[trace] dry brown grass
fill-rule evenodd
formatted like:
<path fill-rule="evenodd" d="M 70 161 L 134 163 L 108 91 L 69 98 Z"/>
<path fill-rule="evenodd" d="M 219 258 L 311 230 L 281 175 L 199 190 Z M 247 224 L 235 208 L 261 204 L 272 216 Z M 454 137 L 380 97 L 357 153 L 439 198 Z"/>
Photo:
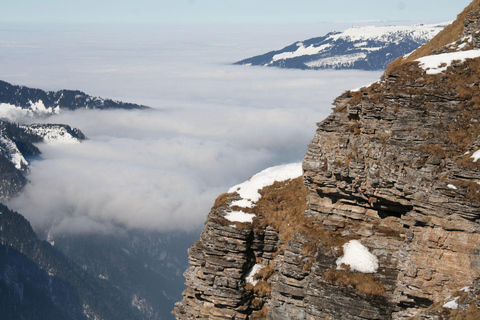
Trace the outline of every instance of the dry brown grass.
<path fill-rule="evenodd" d="M 254 279 L 255 280 L 261 280 L 268 281 L 275 271 L 275 266 L 273 262 L 272 261 L 269 265 L 261 269 L 255 274 Z"/>
<path fill-rule="evenodd" d="M 339 270 L 331 269 L 326 272 L 323 275 L 325 281 L 331 284 L 341 284 L 347 286 L 352 287 L 361 292 L 368 295 L 381 295 L 386 292 L 385 286 L 383 284 L 376 280 L 373 274 L 359 273 L 352 272 L 345 270 Z"/>
<path fill-rule="evenodd" d="M 457 188 L 458 188 L 465 191 L 465 197 L 472 202 L 475 203 L 479 204 L 480 202 L 480 186 L 478 183 L 471 181 L 456 180 L 452 182 Z"/>
<path fill-rule="evenodd" d="M 337 248 L 340 250 L 337 254 L 341 255 L 343 254 L 341 250 L 343 245 L 353 239 L 358 239 L 360 236 L 342 236 L 341 234 L 342 230 L 332 231 L 334 230 L 324 230 L 321 225 L 315 223 L 315 219 L 311 218 L 305 218 L 302 224 L 298 227 L 297 232 L 301 234 L 311 240 L 304 245 L 304 254 L 313 254 L 317 252 L 318 248 L 318 244 L 321 243 L 322 249 L 327 251 Z"/>
<path fill-rule="evenodd" d="M 437 144 L 430 144 L 428 145 L 422 145 L 418 147 L 419 151 L 420 151 L 427 154 L 436 156 L 443 159 L 447 157 L 447 153 L 442 146 L 443 145 Z M 427 160 L 426 158 L 425 161 Z"/>
<path fill-rule="evenodd" d="M 263 300 L 258 298 L 254 298 L 251 302 L 250 305 L 252 309 L 256 310 L 260 310 L 263 306 L 264 305 Z"/>
<path fill-rule="evenodd" d="M 475 297 L 473 300 L 467 301 L 468 294 L 463 291 L 456 291 L 451 294 L 450 300 L 454 298 L 459 297 L 456 303 L 467 305 L 469 308 L 460 307 L 462 308 L 454 309 L 444 308 L 443 306 L 446 301 L 440 301 L 434 304 L 426 310 L 425 314 L 436 314 L 440 319 L 459 320 L 476 320 L 480 319 L 480 311 L 477 306 L 479 298 Z M 417 320 L 419 319 L 418 315 L 407 319 L 408 320 Z"/>
<path fill-rule="evenodd" d="M 457 41 L 462 34 L 464 29 L 464 20 L 467 16 L 469 12 L 475 9 L 480 10 L 480 0 L 474 0 L 470 5 L 465 8 L 463 12 L 458 15 L 456 20 L 450 25 L 446 27 L 436 36 L 426 44 L 422 46 L 415 51 L 409 56 L 404 60 L 402 56 L 398 58 L 387 67 L 386 73 L 390 74 L 396 69 L 405 64 L 413 61 L 417 59 L 431 54 L 435 50 L 439 49 L 445 46 L 450 43 Z"/>
<path fill-rule="evenodd" d="M 254 320 L 261 320 L 266 319 L 268 312 L 267 306 L 266 305 L 262 305 L 264 306 L 258 311 L 254 311 L 249 317 L 249 319 Z"/>
<path fill-rule="evenodd" d="M 265 297 L 269 297 L 271 294 L 271 285 L 264 281 L 260 281 L 254 286 L 253 290 L 254 294 L 258 297 L 262 297 L 261 298 Z"/>
<path fill-rule="evenodd" d="M 458 158 L 456 161 L 459 166 L 467 169 L 478 170 L 480 171 L 480 161 L 474 162 L 473 161 L 472 155 L 471 153 L 469 154 L 465 154 L 459 157 Z"/>
<path fill-rule="evenodd" d="M 248 291 L 253 291 L 254 285 L 251 283 L 246 283 L 244 287 L 245 290 Z"/>
<path fill-rule="evenodd" d="M 215 210 L 222 207 L 226 207 L 228 204 L 228 199 L 235 196 L 237 194 L 235 193 L 223 193 L 217 197 L 213 206 L 211 209 L 211 210 Z"/>
<path fill-rule="evenodd" d="M 448 319 L 453 320 L 476 320 L 480 319 L 480 308 L 479 310 L 475 303 L 471 303 L 469 307 L 466 311 L 458 310 L 449 310 Z"/>
<path fill-rule="evenodd" d="M 358 122 L 354 122 L 356 123 L 351 124 L 348 129 L 349 129 L 349 131 L 355 135 L 359 135 L 361 132 L 361 130 L 360 130 Z"/>
<path fill-rule="evenodd" d="M 308 190 L 303 184 L 303 178 L 300 177 L 295 179 L 284 182 L 279 182 L 260 190 L 261 198 L 257 204 L 257 213 L 260 218 L 258 221 L 262 227 L 272 226 L 280 235 L 280 239 L 285 242 L 291 239 L 296 228 L 304 222 L 304 213 L 308 206 L 306 200 L 308 194 Z"/>

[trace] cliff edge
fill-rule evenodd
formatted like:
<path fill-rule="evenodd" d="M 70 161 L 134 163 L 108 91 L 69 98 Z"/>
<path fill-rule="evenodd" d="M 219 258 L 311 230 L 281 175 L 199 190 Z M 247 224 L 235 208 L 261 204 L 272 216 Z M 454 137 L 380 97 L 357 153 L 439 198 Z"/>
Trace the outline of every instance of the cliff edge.
<path fill-rule="evenodd" d="M 348 91 L 336 99 L 334 112 L 320 123 L 303 161 L 303 176 L 296 178 L 294 174 L 259 185 L 259 197 L 244 196 L 241 187 L 219 197 L 209 215 L 200 240 L 189 249 L 191 267 L 185 273 L 187 287 L 174 312 L 178 319 L 409 319 L 480 319 L 480 267 L 480 124 L 480 0 L 474 0 L 457 19 L 427 44 L 408 56 L 401 57 L 392 63 L 378 82 L 357 91 Z"/>

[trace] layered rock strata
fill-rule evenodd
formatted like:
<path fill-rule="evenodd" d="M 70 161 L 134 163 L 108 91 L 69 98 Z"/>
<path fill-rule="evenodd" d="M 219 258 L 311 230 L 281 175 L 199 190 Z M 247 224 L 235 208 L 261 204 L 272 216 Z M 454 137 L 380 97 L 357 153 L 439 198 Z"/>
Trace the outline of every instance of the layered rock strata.
<path fill-rule="evenodd" d="M 260 202 L 252 211 L 257 217 L 252 223 L 230 224 L 223 219 L 230 202 L 235 200 L 235 193 L 220 197 L 209 216 L 201 239 L 190 249 L 191 267 L 186 273 L 188 289 L 174 312 L 179 319 L 404 319 L 415 316 L 419 319 L 480 319 L 478 292 L 480 265 L 480 159 L 480 58 L 452 60 L 429 69 L 417 59 L 430 55 L 465 51 L 467 55 L 480 48 L 480 1 L 475 0 L 460 16 L 458 20 L 424 47 L 407 58 L 400 58 L 390 66 L 379 82 L 355 92 L 349 91 L 336 99 L 334 113 L 320 123 L 303 161 L 303 185 L 291 182 L 264 190 L 261 201 L 288 204 L 293 210 L 279 206 L 263 206 Z M 344 244 L 354 239 L 359 240 L 378 260 L 377 272 L 361 273 L 346 265 L 338 266 L 337 261 L 344 253 Z M 263 265 L 256 277 L 260 282 L 253 286 L 248 284 L 248 271 L 256 264 Z M 295 191 L 305 194 L 305 199 L 288 200 L 288 194 Z M 302 202 L 308 210 L 302 211 Z"/>

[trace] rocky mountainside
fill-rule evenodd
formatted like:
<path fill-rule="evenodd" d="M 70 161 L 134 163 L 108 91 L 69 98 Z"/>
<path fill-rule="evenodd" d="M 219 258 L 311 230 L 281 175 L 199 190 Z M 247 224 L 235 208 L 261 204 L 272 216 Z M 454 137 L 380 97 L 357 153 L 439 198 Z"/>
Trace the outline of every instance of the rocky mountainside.
<path fill-rule="evenodd" d="M 0 203 L 0 237 L 2 243 L 0 263 L 0 295 L 3 299 L 0 308 L 0 319 L 7 319 L 52 319 L 172 319 L 171 311 L 182 290 L 182 273 L 187 263 L 184 249 L 198 237 L 197 233 L 178 232 L 166 233 L 118 228 L 113 232 L 105 234 L 90 233 L 84 234 L 50 234 L 48 230 L 32 230 L 27 220 L 18 213 L 11 211 Z M 17 195 L 27 183 L 30 161 L 40 161 L 42 143 L 77 143 L 86 138 L 80 130 L 59 124 L 40 124 L 20 125 L 0 120 L 0 201 L 5 201 Z M 56 296 L 67 296 L 65 301 Z M 57 282 L 66 284 L 57 288 Z M 122 304 L 111 309 L 117 302 Z M 58 279 L 51 274 L 58 274 Z M 72 296 L 73 301 L 67 299 Z"/>
<path fill-rule="evenodd" d="M 144 318 L 151 320 L 172 319 L 171 310 L 185 288 L 182 284 L 183 280 L 182 273 L 187 264 L 187 258 L 185 250 L 198 236 L 198 232 L 162 232 L 120 229 L 115 232 L 105 234 L 101 233 L 72 234 L 68 233 L 51 235 L 46 237 L 54 246 L 88 274 L 117 288 L 119 297 L 128 301 L 128 305 L 138 310 Z"/>
<path fill-rule="evenodd" d="M 62 110 L 89 109 L 145 109 L 149 107 L 140 105 L 96 97 L 93 97 L 83 92 L 76 90 L 45 91 L 40 89 L 30 88 L 23 86 L 13 85 L 4 81 L 0 81 L 0 101 L 1 111 L 0 116 L 6 112 L 13 113 L 18 113 L 19 115 L 38 116 L 58 113 Z"/>
<path fill-rule="evenodd" d="M 394 60 L 398 57 L 411 52 L 430 40 L 445 27 L 445 24 L 431 25 L 420 24 L 412 26 L 394 26 L 378 27 L 372 26 L 352 28 L 339 32 L 331 32 L 324 36 L 294 43 L 280 50 L 273 51 L 237 62 L 234 64 L 245 65 L 272 66 L 284 68 L 307 69 L 350 69 L 373 70 L 383 70 Z"/>
<path fill-rule="evenodd" d="M 408 56 L 401 57 L 391 64 L 377 83 L 357 91 L 348 91 L 336 99 L 333 113 L 321 122 L 304 158 L 302 177 L 272 181 L 260 186 L 259 197 L 245 196 L 241 187 L 219 197 L 209 215 L 200 239 L 189 250 L 191 267 L 185 272 L 187 287 L 173 313 L 179 319 L 480 319 L 480 313 L 480 160 L 480 0 L 475 0 L 448 26 L 427 44 Z"/>
<path fill-rule="evenodd" d="M 42 124 L 20 125 L 3 120 L 0 120 L 0 201 L 5 201 L 18 194 L 23 187 L 28 182 L 25 176 L 28 172 L 29 158 L 40 156 L 41 152 L 33 143 L 60 141 L 77 142 L 86 139 L 81 131 L 67 125 L 55 124 Z"/>
<path fill-rule="evenodd" d="M 0 315 L 2 319 L 146 319 L 116 287 L 106 281 L 94 277 L 85 271 L 48 243 L 44 241 L 39 240 L 27 220 L 19 214 L 0 204 Z"/>
<path fill-rule="evenodd" d="M 0 237 L 1 241 L 0 274 L 0 319 L 143 319 L 156 320 L 173 318 L 171 311 L 184 290 L 182 273 L 187 265 L 186 249 L 198 236 L 198 232 L 164 232 L 129 230 L 115 225 L 108 233 L 55 233 L 39 228 L 34 231 L 26 219 L 19 213 L 10 210 L 0 203 Z M 87 138 L 80 130 L 63 124 L 20 124 L 13 122 L 23 120 L 27 116 L 29 123 L 38 117 L 48 116 L 65 109 L 92 108 L 145 108 L 141 106 L 90 97 L 78 91 L 45 92 L 41 90 L 22 87 L 0 82 L 0 97 L 5 98 L 0 105 L 0 202 L 6 202 L 19 194 L 27 183 L 32 161 L 41 161 L 41 150 L 44 144 L 76 144 Z"/>

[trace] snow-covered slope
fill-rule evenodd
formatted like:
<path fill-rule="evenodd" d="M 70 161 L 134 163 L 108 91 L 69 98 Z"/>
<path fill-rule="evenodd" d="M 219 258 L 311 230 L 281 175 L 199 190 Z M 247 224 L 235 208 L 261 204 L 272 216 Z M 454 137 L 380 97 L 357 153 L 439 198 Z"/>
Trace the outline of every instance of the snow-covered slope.
<path fill-rule="evenodd" d="M 17 170 L 25 171 L 29 163 L 27 161 L 15 142 L 4 132 L 0 132 L 0 152 L 2 156 L 12 163 Z"/>
<path fill-rule="evenodd" d="M 225 215 L 225 219 L 234 222 L 252 222 L 252 219 L 256 216 L 254 214 L 247 213 L 238 208 L 253 208 L 261 197 L 259 190 L 263 189 L 264 187 L 272 185 L 276 182 L 280 182 L 299 177 L 302 175 L 302 163 L 292 163 L 268 168 L 256 174 L 248 180 L 229 189 L 229 193 L 237 192 L 241 199 L 232 202 L 229 207 L 234 208 Z"/>
<path fill-rule="evenodd" d="M 388 26 L 382 27 L 368 26 L 348 29 L 341 32 L 332 32 L 324 36 L 297 42 L 282 49 L 236 62 L 236 64 L 245 65 L 275 66 L 285 68 L 308 69 L 349 69 L 378 70 L 385 69 L 388 64 L 398 57 L 412 51 L 426 43 L 445 27 L 447 23 L 430 25 L 422 24 L 410 26 Z"/>

